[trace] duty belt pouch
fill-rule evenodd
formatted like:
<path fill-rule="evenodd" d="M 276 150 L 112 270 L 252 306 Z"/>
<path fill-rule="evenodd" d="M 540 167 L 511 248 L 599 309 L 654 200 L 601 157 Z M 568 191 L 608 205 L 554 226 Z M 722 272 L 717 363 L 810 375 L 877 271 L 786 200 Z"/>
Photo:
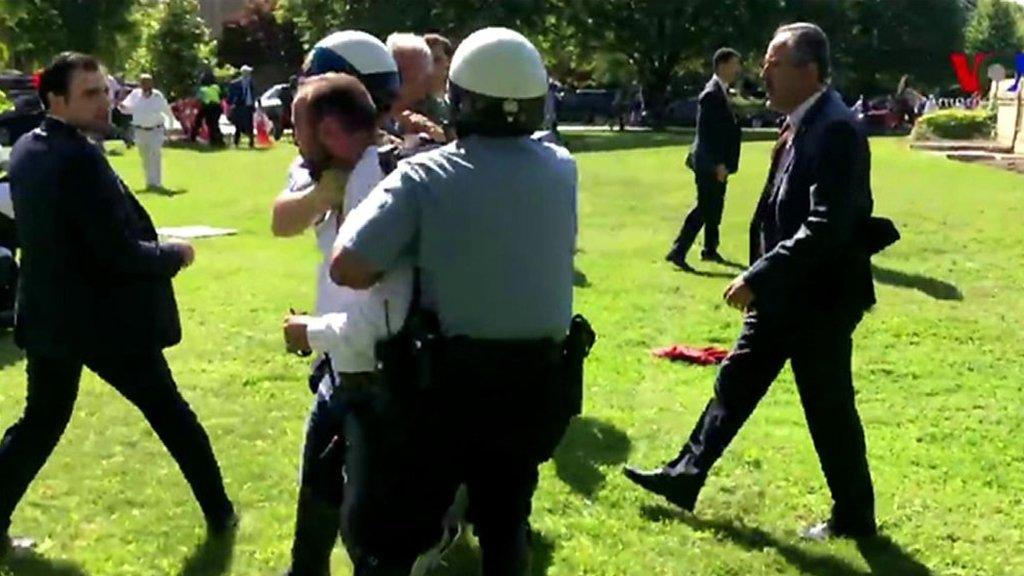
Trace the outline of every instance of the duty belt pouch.
<path fill-rule="evenodd" d="M 440 340 L 439 322 L 435 313 L 423 308 L 420 303 L 420 272 L 418 268 L 414 272 L 414 282 L 412 299 L 405 323 L 399 331 L 389 338 L 379 341 L 375 346 L 375 355 L 377 363 L 377 371 L 383 384 L 396 399 L 412 399 L 420 392 L 431 387 L 434 380 L 435 367 L 434 365 L 436 349 Z"/>
<path fill-rule="evenodd" d="M 561 391 L 563 395 L 562 404 L 568 418 L 582 414 L 584 390 L 584 363 L 596 341 L 596 334 L 584 316 L 576 314 L 572 319 L 567 336 L 563 343 L 562 356 L 562 366 Z"/>

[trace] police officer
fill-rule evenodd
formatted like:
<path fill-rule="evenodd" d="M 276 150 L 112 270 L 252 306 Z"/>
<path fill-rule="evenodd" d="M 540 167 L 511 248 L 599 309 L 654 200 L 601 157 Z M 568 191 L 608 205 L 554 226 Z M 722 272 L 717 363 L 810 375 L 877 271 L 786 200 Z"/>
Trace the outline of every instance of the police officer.
<path fill-rule="evenodd" d="M 372 286 L 380 276 L 411 258 L 418 270 L 417 292 L 403 333 L 393 340 L 413 351 L 395 362 L 383 353 L 391 342 L 378 346 L 382 395 L 371 403 L 377 413 L 346 420 L 351 432 L 343 526 L 357 574 L 406 574 L 419 548 L 436 536 L 436 521 L 458 485 L 468 487 L 469 512 L 482 548 L 484 576 L 527 574 L 529 563 L 529 517 L 540 464 L 551 456 L 580 400 L 583 358 L 590 343 L 580 343 L 586 322 L 572 318 L 577 168 L 567 150 L 529 137 L 542 123 L 548 77 L 537 49 L 522 34 L 503 28 L 487 28 L 468 36 L 453 56 L 449 89 L 458 141 L 402 162 L 344 221 L 330 271 L 334 282 L 359 289 Z M 392 430 L 391 442 L 366 441 L 368 436 Z M 390 371 L 418 376 L 416 383 L 389 378 Z M 407 439 L 404 450 L 393 451 L 399 436 Z"/>
<path fill-rule="evenodd" d="M 285 338 L 293 348 L 293 334 L 302 333 L 303 339 L 315 341 L 317 331 L 325 331 L 321 322 L 316 328 L 308 324 L 325 314 L 346 312 L 366 295 L 330 283 L 328 273 L 331 251 L 339 226 L 348 210 L 364 198 L 383 177 L 375 147 L 371 146 L 364 151 L 351 171 L 326 170 L 313 159 L 296 158 L 289 170 L 288 185 L 274 203 L 272 227 L 275 236 L 295 236 L 312 227 L 315 231 L 317 245 L 323 255 L 317 274 L 317 292 L 314 316 L 292 315 L 285 320 Z M 290 572 L 292 576 L 329 574 L 331 549 L 338 538 L 342 492 L 341 411 L 332 408 L 336 369 L 324 353 L 314 361 L 309 383 L 316 396 L 307 424 Z M 388 49 L 380 40 L 364 32 L 350 30 L 333 33 L 316 44 L 308 56 L 303 68 L 303 77 L 310 78 L 333 72 L 346 73 L 357 78 L 368 90 L 381 119 L 386 115 L 399 87 L 398 69 Z"/>

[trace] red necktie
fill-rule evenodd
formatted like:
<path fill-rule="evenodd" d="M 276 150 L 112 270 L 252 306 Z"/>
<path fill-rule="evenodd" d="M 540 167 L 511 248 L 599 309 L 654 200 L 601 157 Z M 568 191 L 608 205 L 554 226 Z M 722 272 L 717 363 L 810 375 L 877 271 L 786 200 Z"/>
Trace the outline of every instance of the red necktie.
<path fill-rule="evenodd" d="M 781 130 L 779 137 L 773 148 L 771 169 L 769 175 L 769 183 L 774 182 L 775 173 L 779 166 L 778 165 L 781 159 L 781 154 L 792 139 L 792 131 L 788 120 Z"/>

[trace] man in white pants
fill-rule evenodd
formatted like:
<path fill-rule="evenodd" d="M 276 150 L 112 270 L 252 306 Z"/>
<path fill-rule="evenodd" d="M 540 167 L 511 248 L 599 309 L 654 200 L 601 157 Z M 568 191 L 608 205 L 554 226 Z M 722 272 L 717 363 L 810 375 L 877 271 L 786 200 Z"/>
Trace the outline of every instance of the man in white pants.
<path fill-rule="evenodd" d="M 132 126 L 143 163 L 147 189 L 162 189 L 161 158 L 161 151 L 165 136 L 165 127 L 167 120 L 174 118 L 166 98 L 159 90 L 154 89 L 152 75 L 143 74 L 139 77 L 140 87 L 133 90 L 120 105 L 121 110 L 132 116 Z"/>

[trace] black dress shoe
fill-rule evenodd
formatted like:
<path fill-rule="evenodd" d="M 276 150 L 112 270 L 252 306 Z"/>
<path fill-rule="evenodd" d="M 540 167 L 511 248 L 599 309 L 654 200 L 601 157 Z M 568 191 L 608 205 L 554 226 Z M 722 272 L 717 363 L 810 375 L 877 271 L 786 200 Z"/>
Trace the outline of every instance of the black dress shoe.
<path fill-rule="evenodd" d="M 35 548 L 36 543 L 33 539 L 25 537 L 20 537 L 12 538 L 5 533 L 0 536 L 0 558 L 5 558 L 17 555 L 22 552 L 29 551 Z"/>
<path fill-rule="evenodd" d="M 663 497 L 673 504 L 689 512 L 693 512 L 700 491 L 704 483 L 704 478 L 700 476 L 681 474 L 673 476 L 664 469 L 646 471 L 630 466 L 625 466 L 623 472 L 626 477 L 639 486 L 648 491 Z"/>
<path fill-rule="evenodd" d="M 717 252 L 702 252 L 701 257 L 701 261 L 712 262 L 722 264 L 727 263 L 726 259 Z"/>
<path fill-rule="evenodd" d="M 863 539 L 877 536 L 877 528 L 872 524 L 861 526 L 846 526 L 838 525 L 832 519 L 810 526 L 802 530 L 800 534 L 803 539 L 821 542 L 837 538 Z"/>
<path fill-rule="evenodd" d="M 666 261 L 670 262 L 679 268 L 687 272 L 691 272 L 696 271 L 685 261 L 685 255 L 675 252 L 671 252 L 665 257 Z"/>

